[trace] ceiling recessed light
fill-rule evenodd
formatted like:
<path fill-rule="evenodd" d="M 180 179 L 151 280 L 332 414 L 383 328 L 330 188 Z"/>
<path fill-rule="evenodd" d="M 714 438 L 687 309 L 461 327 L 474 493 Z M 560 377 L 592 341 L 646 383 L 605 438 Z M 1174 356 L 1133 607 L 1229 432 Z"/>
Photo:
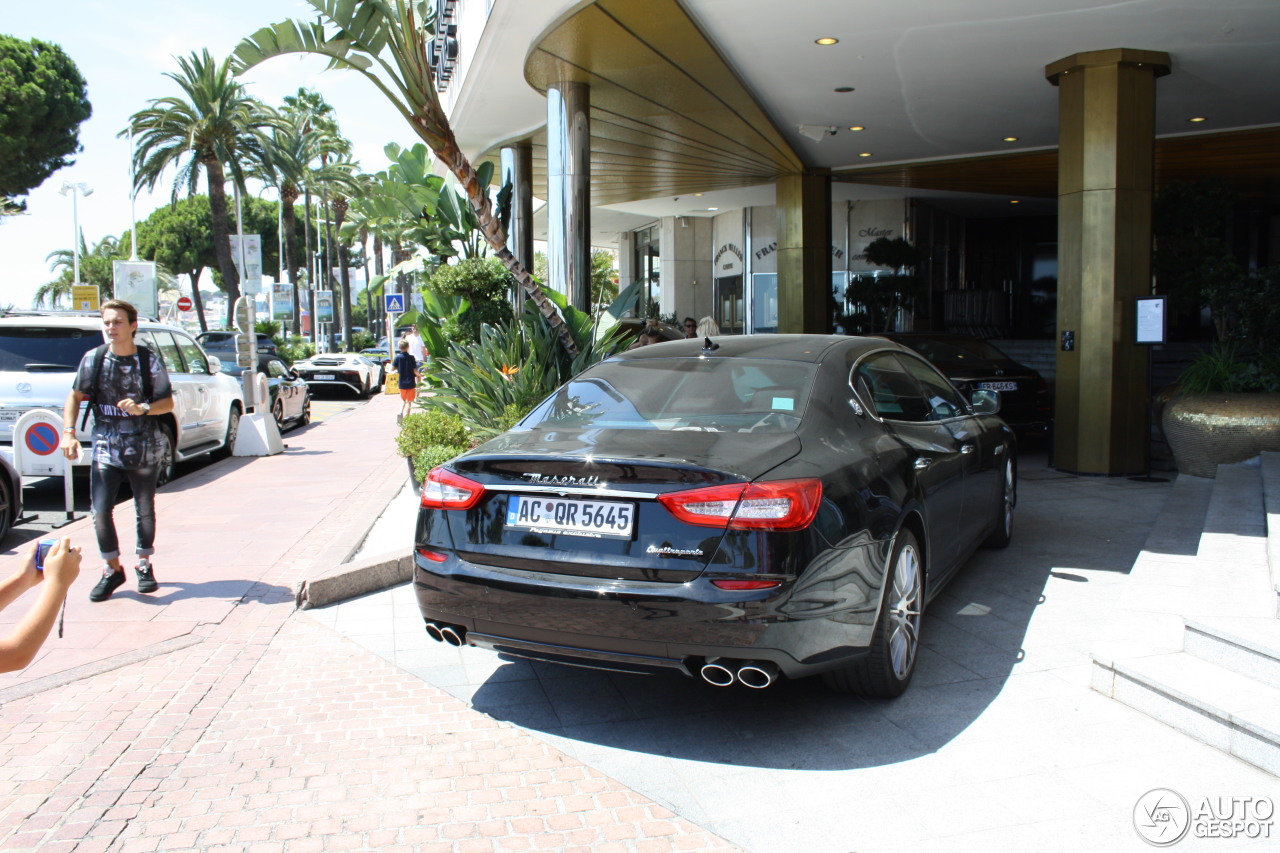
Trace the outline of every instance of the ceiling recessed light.
<path fill-rule="evenodd" d="M 701 193 L 694 193 L 694 196 L 697 197 L 701 197 L 705 194 Z"/>
<path fill-rule="evenodd" d="M 1019 137 L 1013 136 L 1007 136 L 1002 139 L 1002 141 L 1007 142 L 1014 142 L 1019 141 Z"/>
<path fill-rule="evenodd" d="M 865 130 L 865 126 L 857 125 L 855 126 L 851 126 L 848 128 L 850 131 L 859 132 Z"/>
<path fill-rule="evenodd" d="M 710 207 L 706 209 L 709 211 L 716 211 L 720 209 L 717 207 Z"/>
<path fill-rule="evenodd" d="M 1010 199 L 1010 204 L 1019 204 L 1021 200 L 1017 199 L 1012 199 L 1011 201 Z"/>
<path fill-rule="evenodd" d="M 858 155 L 860 157 L 868 157 L 872 156 L 872 152 L 863 152 Z"/>
<path fill-rule="evenodd" d="M 1198 123 L 1202 122 L 1207 121 L 1207 117 L 1193 117 L 1188 119 L 1189 122 L 1194 123 Z"/>
<path fill-rule="evenodd" d="M 855 91 L 855 88 L 850 86 L 842 86 L 834 89 L 833 91 L 837 93 L 849 93 Z"/>
<path fill-rule="evenodd" d="M 815 43 L 822 46 L 828 46 L 836 44 L 839 42 L 839 38 L 829 37 L 823 37 L 815 40 Z"/>

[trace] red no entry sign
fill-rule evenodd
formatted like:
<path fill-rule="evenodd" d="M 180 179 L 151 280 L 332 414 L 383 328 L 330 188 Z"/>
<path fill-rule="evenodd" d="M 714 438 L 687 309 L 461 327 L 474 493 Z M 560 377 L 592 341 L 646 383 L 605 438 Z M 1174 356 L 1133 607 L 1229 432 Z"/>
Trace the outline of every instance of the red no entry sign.
<path fill-rule="evenodd" d="M 176 303 L 177 308 L 181 311 L 189 311 L 193 307 L 193 303 L 190 297 L 186 296 L 180 296 Z"/>
<path fill-rule="evenodd" d="M 25 443 L 28 449 L 37 455 L 46 456 L 57 450 L 60 444 L 60 437 L 56 428 L 48 423 L 35 423 L 27 429 L 25 436 Z"/>

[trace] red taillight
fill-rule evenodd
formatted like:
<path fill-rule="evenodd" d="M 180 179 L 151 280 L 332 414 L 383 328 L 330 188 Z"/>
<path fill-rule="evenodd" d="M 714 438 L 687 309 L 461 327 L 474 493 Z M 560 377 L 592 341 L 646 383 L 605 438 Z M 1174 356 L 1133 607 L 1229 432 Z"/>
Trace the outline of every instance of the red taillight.
<path fill-rule="evenodd" d="M 484 492 L 484 486 L 440 466 L 431 470 L 423 484 L 420 505 L 425 508 L 450 509 L 469 509 L 477 503 Z"/>
<path fill-rule="evenodd" d="M 441 563 L 448 559 L 448 555 L 435 551 L 430 550 L 423 548 L 419 548 L 415 550 L 418 555 L 429 561 Z"/>
<path fill-rule="evenodd" d="M 781 581 L 767 580 L 737 580 L 720 579 L 710 581 L 715 586 L 721 589 L 735 591 L 765 589 L 777 587 L 781 585 Z"/>
<path fill-rule="evenodd" d="M 692 525 L 736 529 L 752 529 L 782 531 L 801 530 L 811 523 L 820 505 L 822 493 L 821 481 L 814 479 L 796 479 L 746 484 L 731 484 L 671 493 L 659 496 L 658 501 L 679 520 Z"/>

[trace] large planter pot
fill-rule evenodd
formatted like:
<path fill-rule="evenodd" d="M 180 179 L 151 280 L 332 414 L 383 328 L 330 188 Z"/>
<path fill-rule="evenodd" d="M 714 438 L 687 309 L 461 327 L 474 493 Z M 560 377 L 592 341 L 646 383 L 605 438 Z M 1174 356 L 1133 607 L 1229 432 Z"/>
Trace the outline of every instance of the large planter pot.
<path fill-rule="evenodd" d="M 1231 464 L 1253 458 L 1263 451 L 1280 451 L 1280 394 L 1223 393 L 1219 394 L 1176 396 L 1166 404 L 1162 418 L 1162 427 L 1180 473 L 1195 476 L 1214 478 L 1217 464 Z"/>

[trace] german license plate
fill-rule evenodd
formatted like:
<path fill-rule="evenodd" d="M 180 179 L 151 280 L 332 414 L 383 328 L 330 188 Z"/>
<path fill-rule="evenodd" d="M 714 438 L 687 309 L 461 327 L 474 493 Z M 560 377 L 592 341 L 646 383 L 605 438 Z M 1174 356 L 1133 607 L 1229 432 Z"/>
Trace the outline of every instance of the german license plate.
<path fill-rule="evenodd" d="M 509 497 L 506 520 L 507 528 L 597 538 L 631 538 L 636 505 L 622 502 L 583 500 L 514 495 Z"/>
<path fill-rule="evenodd" d="M 988 382 L 981 382 L 977 384 L 980 390 L 1006 391 L 1016 391 L 1018 387 L 1017 383 L 1012 381 L 992 381 Z"/>
<path fill-rule="evenodd" d="M 318 381 L 330 381 L 336 378 L 334 374 L 317 374 L 312 377 Z"/>

